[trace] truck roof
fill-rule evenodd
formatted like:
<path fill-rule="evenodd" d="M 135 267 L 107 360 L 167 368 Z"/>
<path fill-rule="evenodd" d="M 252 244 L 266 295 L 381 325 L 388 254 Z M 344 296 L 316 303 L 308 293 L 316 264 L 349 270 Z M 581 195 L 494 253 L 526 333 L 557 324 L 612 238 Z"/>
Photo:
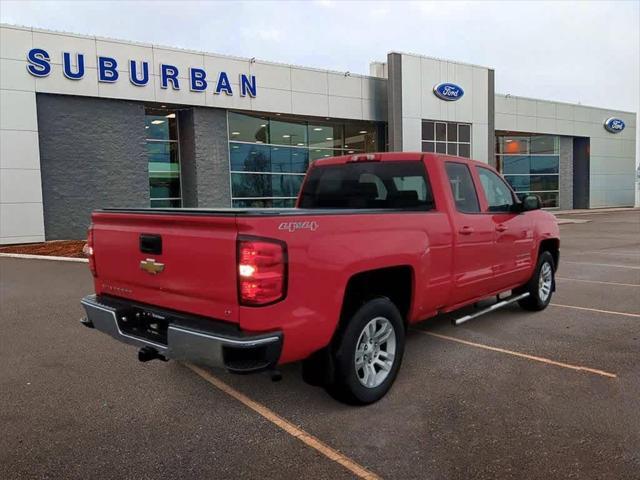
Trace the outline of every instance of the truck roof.
<path fill-rule="evenodd" d="M 374 152 L 370 153 L 362 153 L 338 156 L 330 157 L 319 159 L 314 162 L 314 166 L 336 165 L 354 162 L 365 161 L 424 161 L 450 161 L 452 160 L 471 163 L 483 166 L 488 166 L 487 163 L 482 162 L 463 157 L 449 155 L 436 153 L 414 152 Z"/>

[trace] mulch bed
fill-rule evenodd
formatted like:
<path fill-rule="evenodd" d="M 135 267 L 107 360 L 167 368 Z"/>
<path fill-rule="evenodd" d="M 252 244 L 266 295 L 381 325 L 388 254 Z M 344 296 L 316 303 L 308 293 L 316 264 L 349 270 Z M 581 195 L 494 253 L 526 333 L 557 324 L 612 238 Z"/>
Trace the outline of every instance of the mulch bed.
<path fill-rule="evenodd" d="M 86 242 L 83 240 L 63 240 L 61 241 L 52 241 L 41 243 L 23 244 L 0 247 L 0 253 L 6 253 L 27 254 L 49 256 L 71 257 L 78 258 L 85 258 L 82 249 Z"/>

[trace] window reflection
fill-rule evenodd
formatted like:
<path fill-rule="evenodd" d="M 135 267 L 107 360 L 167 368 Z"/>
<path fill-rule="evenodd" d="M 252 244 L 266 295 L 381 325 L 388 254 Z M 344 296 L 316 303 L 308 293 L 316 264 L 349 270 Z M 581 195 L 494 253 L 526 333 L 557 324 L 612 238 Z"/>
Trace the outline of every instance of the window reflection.
<path fill-rule="evenodd" d="M 540 195 L 544 208 L 553 208 L 558 207 L 559 190 L 559 136 L 527 134 L 511 135 L 498 133 L 496 140 L 496 162 L 499 170 L 504 174 L 507 181 L 521 197 L 530 193 Z"/>
<path fill-rule="evenodd" d="M 146 146 L 149 176 L 150 204 L 152 208 L 176 208 L 182 206 L 181 193 L 179 148 L 178 141 L 178 124 L 176 112 L 167 110 L 147 109 L 145 113 L 145 122 Z"/>
<path fill-rule="evenodd" d="M 147 140 L 148 139 L 168 141 L 173 139 L 177 139 L 177 121 L 175 112 L 171 112 L 147 109 L 145 116 L 145 132 Z"/>
<path fill-rule="evenodd" d="M 239 198 L 246 197 L 252 198 L 261 197 L 297 197 L 298 192 L 302 183 L 304 177 L 299 175 L 266 174 L 232 173 L 232 184 L 234 196 Z"/>
<path fill-rule="evenodd" d="M 293 145 L 303 147 L 308 145 L 306 125 L 302 122 L 298 123 L 279 121 L 272 120 L 270 123 L 271 143 L 275 145 Z"/>
<path fill-rule="evenodd" d="M 230 166 L 232 177 L 232 203 L 234 207 L 265 207 L 284 208 L 293 206 L 309 163 L 319 159 L 334 156 L 384 150 L 379 140 L 384 132 L 384 125 L 375 122 L 319 120 L 310 122 L 280 115 L 268 116 L 228 112 Z"/>
<path fill-rule="evenodd" d="M 269 134 L 268 121 L 264 118 L 250 116 L 229 112 L 228 116 L 229 126 L 229 136 L 230 140 L 235 141 L 254 142 L 269 143 Z"/>
<path fill-rule="evenodd" d="M 471 125 L 453 122 L 440 122 L 425 120 L 422 123 L 422 152 L 432 152 L 470 158 L 471 150 Z"/>

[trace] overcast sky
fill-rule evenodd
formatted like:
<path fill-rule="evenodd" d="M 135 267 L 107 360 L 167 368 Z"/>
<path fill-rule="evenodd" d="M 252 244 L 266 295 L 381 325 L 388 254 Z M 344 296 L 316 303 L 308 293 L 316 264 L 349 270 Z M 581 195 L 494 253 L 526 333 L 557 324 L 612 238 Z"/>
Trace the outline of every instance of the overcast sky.
<path fill-rule="evenodd" d="M 386 59 L 387 52 L 395 50 L 451 59 L 495 68 L 496 90 L 503 93 L 638 111 L 640 99 L 640 1 L 585 2 L 490 2 L 486 1 L 464 2 L 348 2 L 328 1 L 306 2 L 76 2 L 37 2 L 0 0 L 1 22 L 117 38 L 343 71 L 368 73 L 369 61 Z"/>

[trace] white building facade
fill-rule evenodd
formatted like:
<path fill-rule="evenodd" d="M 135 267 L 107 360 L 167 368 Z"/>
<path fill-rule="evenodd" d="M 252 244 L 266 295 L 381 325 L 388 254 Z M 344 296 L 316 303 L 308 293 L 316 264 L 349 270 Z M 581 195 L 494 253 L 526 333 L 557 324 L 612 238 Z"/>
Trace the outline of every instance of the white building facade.
<path fill-rule="evenodd" d="M 382 150 L 429 151 L 469 157 L 496 165 L 518 193 L 539 193 L 546 207 L 563 209 L 633 206 L 635 198 L 636 113 L 495 94 L 493 69 L 393 51 L 384 62 L 372 62 L 370 76 L 308 68 L 115 40 L 4 25 L 0 29 L 0 243 L 6 244 L 83 237 L 92 209 L 106 207 L 291 207 L 307 167 L 314 159 L 333 155 Z"/>

